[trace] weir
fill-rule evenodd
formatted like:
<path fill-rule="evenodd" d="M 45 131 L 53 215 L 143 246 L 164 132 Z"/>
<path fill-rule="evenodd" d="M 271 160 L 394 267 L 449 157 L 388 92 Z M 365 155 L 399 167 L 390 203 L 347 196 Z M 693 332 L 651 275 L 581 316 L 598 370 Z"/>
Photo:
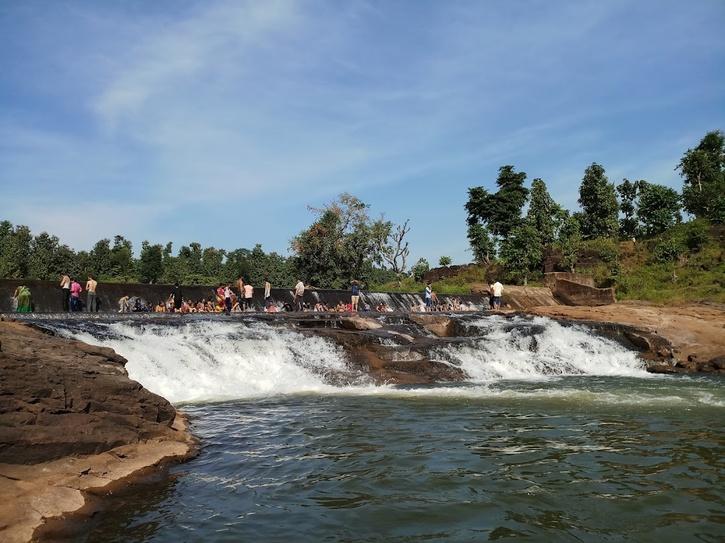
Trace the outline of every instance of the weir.
<path fill-rule="evenodd" d="M 284 317 L 261 318 L 251 315 L 234 317 L 198 315 L 180 319 L 170 315 L 99 316 L 95 318 L 33 318 L 36 324 L 57 334 L 112 348 L 126 358 L 129 375 L 150 390 L 176 403 L 214 401 L 294 394 L 487 394 L 489 385 L 508 380 L 545 380 L 560 376 L 646 376 L 644 363 L 636 353 L 583 327 L 567 326 L 546 318 L 488 316 L 476 315 L 448 315 L 454 322 L 454 337 L 437 337 L 418 324 L 401 316 L 381 316 L 376 320 L 382 327 L 369 330 L 344 330 L 334 316 L 321 315 L 302 321 Z M 406 383 L 405 376 L 420 376 L 428 371 L 432 379 L 416 381 L 419 386 L 397 388 L 394 383 Z M 463 381 L 474 387 L 442 388 L 438 381 Z"/>
<path fill-rule="evenodd" d="M 18 285 L 25 285 L 30 288 L 36 312 L 43 313 L 62 312 L 62 291 L 57 283 L 51 281 L 0 279 L 0 312 L 11 312 L 12 308 L 11 298 Z M 99 283 L 96 296 L 100 302 L 99 312 L 118 312 L 118 300 L 124 296 L 135 297 L 154 305 L 162 300 L 166 300 L 173 291 L 173 285 L 163 284 Z M 362 299 L 373 307 L 382 302 L 397 311 L 408 311 L 414 306 L 420 306 L 423 301 L 421 293 L 387 293 L 362 291 Z M 340 302 L 350 303 L 350 290 L 316 289 L 307 289 L 304 296 L 304 302 L 313 305 L 319 301 L 332 307 Z M 441 302 L 446 303 L 453 298 L 458 298 L 471 310 L 481 310 L 488 307 L 488 297 L 479 295 L 458 295 L 454 296 L 438 295 Z M 215 286 L 190 286 L 182 285 L 183 298 L 195 301 L 215 296 Z M 292 288 L 273 288 L 271 292 L 273 301 L 280 307 L 287 303 L 292 304 L 294 299 Z M 255 287 L 252 302 L 257 311 L 264 309 L 264 288 Z M 80 297 L 84 302 L 86 297 L 85 291 Z"/>

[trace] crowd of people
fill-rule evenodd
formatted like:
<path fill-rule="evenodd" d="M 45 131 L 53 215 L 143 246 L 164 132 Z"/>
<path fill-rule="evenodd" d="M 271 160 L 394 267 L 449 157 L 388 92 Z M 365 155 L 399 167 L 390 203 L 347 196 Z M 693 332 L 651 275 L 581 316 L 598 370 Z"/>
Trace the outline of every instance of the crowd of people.
<path fill-rule="evenodd" d="M 183 295 L 182 287 L 177 282 L 167 297 L 153 304 L 140 297 L 125 295 L 118 299 L 118 313 L 141 312 L 168 313 L 236 313 L 262 310 L 267 313 L 299 311 L 351 313 L 358 312 L 370 312 L 387 313 L 395 310 L 384 301 L 374 302 L 371 298 L 363 295 L 361 284 L 356 280 L 351 281 L 349 302 L 340 299 L 335 305 L 319 300 L 313 303 L 305 301 L 305 292 L 310 288 L 299 279 L 292 290 L 292 302 L 275 301 L 272 296 L 272 286 L 268 278 L 264 282 L 264 291 L 259 304 L 254 302 L 255 287 L 240 277 L 233 283 L 221 283 L 210 291 L 208 296 L 194 299 Z M 59 287 L 61 291 L 63 311 L 77 312 L 81 311 L 98 312 L 102 303 L 97 294 L 98 282 L 89 274 L 84 288 L 77 279 L 65 274 L 60 279 Z M 414 312 L 448 312 L 473 311 L 477 308 L 470 302 L 463 302 L 459 297 L 449 297 L 442 301 L 432 289 L 432 284 L 428 282 L 423 293 L 422 302 L 409 308 Z M 31 312 L 35 310 L 30 290 L 26 285 L 17 286 L 13 299 L 13 310 L 19 312 Z M 500 308 L 503 286 L 496 280 L 489 286 L 489 299 L 492 310 Z M 85 291 L 85 300 L 81 297 Z"/>

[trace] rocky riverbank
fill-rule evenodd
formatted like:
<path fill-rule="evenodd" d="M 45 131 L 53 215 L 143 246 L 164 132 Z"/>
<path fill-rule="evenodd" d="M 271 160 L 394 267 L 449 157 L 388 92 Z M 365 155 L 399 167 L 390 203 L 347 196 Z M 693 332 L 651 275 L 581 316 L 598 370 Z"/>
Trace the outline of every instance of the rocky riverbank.
<path fill-rule="evenodd" d="M 585 322 L 591 324 L 630 328 L 667 341 L 672 347 L 672 360 L 670 364 L 661 357 L 652 357 L 652 360 L 661 359 L 648 365 L 649 371 L 661 373 L 718 373 L 725 374 L 725 308 L 718 305 L 695 304 L 678 306 L 661 306 L 640 302 L 623 302 L 615 304 L 594 307 L 586 306 L 540 306 L 528 308 L 528 313 L 570 322 Z"/>
<path fill-rule="evenodd" d="M 0 511 L 0 540 L 5 542 L 28 541 L 46 520 L 63 516 L 84 507 L 90 492 L 99 492 L 144 471 L 194 456 L 197 444 L 188 430 L 185 419 L 164 399 L 151 393 L 129 378 L 124 367 L 126 360 L 112 350 L 46 334 L 26 324 L 15 322 L 0 322 L 0 501 L 4 504 Z"/>

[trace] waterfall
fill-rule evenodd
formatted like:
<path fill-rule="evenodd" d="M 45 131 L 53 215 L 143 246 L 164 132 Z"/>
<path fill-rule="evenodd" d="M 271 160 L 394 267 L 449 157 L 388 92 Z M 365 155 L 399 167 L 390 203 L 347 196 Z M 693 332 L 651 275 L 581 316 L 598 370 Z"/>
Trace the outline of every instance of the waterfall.
<path fill-rule="evenodd" d="M 173 402 L 211 401 L 299 393 L 323 394 L 338 393 L 378 394 L 402 391 L 389 386 L 375 386 L 363 372 L 350 366 L 344 349 L 328 338 L 301 333 L 291 328 L 250 320 L 197 319 L 188 321 L 102 320 L 47 320 L 44 325 L 66 336 L 112 348 L 128 360 L 126 367 L 130 377 Z M 507 380 L 546 380 L 552 376 L 591 375 L 645 377 L 644 364 L 637 355 L 611 340 L 600 337 L 579 326 L 565 326 L 544 317 L 532 319 L 489 316 L 472 320 L 464 319 L 464 337 L 435 347 L 429 353 L 430 358 L 461 367 L 472 385 L 484 385 Z M 418 392 L 433 389 L 422 387 Z"/>

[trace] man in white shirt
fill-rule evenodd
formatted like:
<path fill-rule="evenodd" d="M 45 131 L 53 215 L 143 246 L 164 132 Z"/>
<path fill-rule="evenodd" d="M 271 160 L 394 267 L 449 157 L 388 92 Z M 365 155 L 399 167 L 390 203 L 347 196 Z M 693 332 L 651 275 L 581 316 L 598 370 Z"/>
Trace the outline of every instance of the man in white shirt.
<path fill-rule="evenodd" d="M 492 290 L 493 298 L 494 309 L 500 309 L 502 298 L 503 289 L 503 285 L 499 281 L 495 281 L 492 286 Z"/>
<path fill-rule="evenodd" d="M 244 284 L 244 295 L 245 309 L 250 309 L 254 310 L 253 301 L 253 293 L 254 287 L 249 283 Z"/>
<path fill-rule="evenodd" d="M 298 281 L 295 287 L 294 294 L 294 306 L 297 311 L 303 311 L 303 299 L 305 288 L 305 286 L 302 280 L 298 280 Z"/>

